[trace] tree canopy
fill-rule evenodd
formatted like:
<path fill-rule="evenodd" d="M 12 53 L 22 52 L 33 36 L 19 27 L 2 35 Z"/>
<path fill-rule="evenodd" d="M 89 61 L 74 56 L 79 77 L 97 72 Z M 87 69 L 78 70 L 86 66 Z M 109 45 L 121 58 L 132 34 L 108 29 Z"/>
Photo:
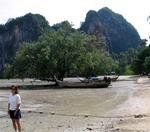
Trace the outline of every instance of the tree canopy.
<path fill-rule="evenodd" d="M 44 34 L 35 42 L 23 44 L 23 47 L 18 51 L 16 56 L 11 66 L 7 66 L 5 70 L 5 71 L 13 72 L 12 74 L 8 74 L 8 72 L 6 72 L 8 76 L 9 75 L 13 75 L 15 77 L 22 77 L 20 78 L 29 77 L 51 77 L 56 76 L 61 80 L 63 80 L 64 76 L 85 76 L 87 77 L 92 75 L 105 74 L 112 71 L 113 70 L 117 67 L 117 63 L 110 57 L 110 55 L 102 50 L 96 48 L 96 43 L 99 43 L 95 36 L 88 35 L 82 32 L 74 31 L 68 26 L 66 26 Z"/>
<path fill-rule="evenodd" d="M 133 62 L 132 67 L 132 69 L 136 72 L 134 73 L 140 74 L 144 72 L 149 73 L 150 71 L 150 46 L 144 46 L 146 47 L 142 47 L 139 51 L 136 57 Z"/>

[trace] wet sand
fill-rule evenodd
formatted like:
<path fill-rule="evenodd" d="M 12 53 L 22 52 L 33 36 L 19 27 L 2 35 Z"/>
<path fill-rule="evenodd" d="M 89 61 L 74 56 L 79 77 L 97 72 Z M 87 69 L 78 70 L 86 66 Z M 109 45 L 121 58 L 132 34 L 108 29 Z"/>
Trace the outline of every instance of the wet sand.
<path fill-rule="evenodd" d="M 20 94 L 22 98 L 22 106 L 21 106 L 23 118 L 21 120 L 23 128 L 23 132 L 90 132 L 126 132 L 149 132 L 150 128 L 150 79 L 143 77 L 144 78 L 125 76 L 121 76 L 118 81 L 112 83 L 109 88 L 97 89 L 60 89 L 38 90 L 20 90 Z M 12 127 L 11 122 L 7 114 L 7 99 L 9 94 L 9 90 L 0 90 L 0 132 L 12 132 Z"/>

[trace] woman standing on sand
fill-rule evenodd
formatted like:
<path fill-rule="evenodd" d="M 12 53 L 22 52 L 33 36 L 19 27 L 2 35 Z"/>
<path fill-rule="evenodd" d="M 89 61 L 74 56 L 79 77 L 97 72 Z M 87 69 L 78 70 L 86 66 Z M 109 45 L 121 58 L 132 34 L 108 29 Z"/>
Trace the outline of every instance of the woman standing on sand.
<path fill-rule="evenodd" d="M 10 116 L 10 117 L 12 120 L 13 126 L 15 130 L 15 132 L 21 132 L 21 128 L 20 121 L 21 115 L 20 108 L 21 102 L 21 98 L 18 91 L 18 87 L 13 85 L 12 87 L 11 85 L 11 93 L 8 100 L 8 112 Z"/>

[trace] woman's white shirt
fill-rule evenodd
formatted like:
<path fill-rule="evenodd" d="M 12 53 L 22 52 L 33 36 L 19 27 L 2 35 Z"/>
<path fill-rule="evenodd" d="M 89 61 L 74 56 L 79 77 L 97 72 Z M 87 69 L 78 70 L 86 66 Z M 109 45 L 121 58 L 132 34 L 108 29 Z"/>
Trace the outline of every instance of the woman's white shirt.
<path fill-rule="evenodd" d="M 8 102 L 10 105 L 9 110 L 16 110 L 18 104 L 21 104 L 21 98 L 19 94 L 11 95 L 13 94 L 9 95 L 9 99 Z M 19 109 L 20 109 L 20 108 L 19 107 Z"/>

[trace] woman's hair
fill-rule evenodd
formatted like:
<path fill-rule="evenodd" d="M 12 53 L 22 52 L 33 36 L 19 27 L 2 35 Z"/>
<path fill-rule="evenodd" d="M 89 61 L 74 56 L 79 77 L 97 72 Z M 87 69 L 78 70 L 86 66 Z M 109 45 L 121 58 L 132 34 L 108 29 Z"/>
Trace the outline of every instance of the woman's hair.
<path fill-rule="evenodd" d="M 18 94 L 19 93 L 18 86 L 12 85 L 11 88 L 11 90 L 15 90 L 15 94 Z"/>

